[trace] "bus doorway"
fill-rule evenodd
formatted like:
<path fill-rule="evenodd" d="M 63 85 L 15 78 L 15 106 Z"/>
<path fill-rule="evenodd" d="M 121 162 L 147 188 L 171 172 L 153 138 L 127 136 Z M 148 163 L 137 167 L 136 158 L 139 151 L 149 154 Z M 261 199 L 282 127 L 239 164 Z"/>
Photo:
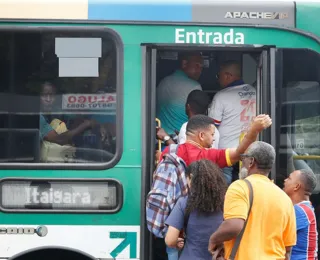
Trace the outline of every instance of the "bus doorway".
<path fill-rule="evenodd" d="M 156 89 L 160 81 L 164 78 L 180 68 L 179 59 L 179 54 L 191 51 L 201 52 L 204 59 L 204 63 L 203 70 L 199 79 L 203 91 L 207 92 L 211 99 L 220 89 L 216 76 L 222 63 L 229 60 L 234 60 L 241 64 L 242 68 L 242 77 L 245 82 L 255 87 L 257 91 L 257 98 L 256 109 L 257 113 L 265 113 L 270 114 L 270 86 L 271 83 L 269 70 L 270 54 L 271 46 L 223 46 L 215 47 L 211 46 L 177 45 L 168 46 L 162 45 L 144 44 L 142 47 L 142 59 L 143 63 L 142 88 L 143 101 L 142 105 L 143 131 L 143 163 L 142 161 L 143 173 L 142 207 L 144 211 L 145 207 L 146 196 L 150 189 L 152 182 L 152 174 L 156 165 L 155 152 L 158 147 L 156 139 Z M 141 231 L 142 237 L 141 246 L 141 259 L 152 259 L 156 260 L 165 259 L 165 244 L 162 249 L 154 248 L 154 240 L 147 228 L 145 220 L 145 211 L 141 213 Z M 260 137 L 261 140 L 271 143 L 271 131 L 267 129 Z M 161 254 L 156 250 L 164 250 L 164 257 L 154 257 Z"/>

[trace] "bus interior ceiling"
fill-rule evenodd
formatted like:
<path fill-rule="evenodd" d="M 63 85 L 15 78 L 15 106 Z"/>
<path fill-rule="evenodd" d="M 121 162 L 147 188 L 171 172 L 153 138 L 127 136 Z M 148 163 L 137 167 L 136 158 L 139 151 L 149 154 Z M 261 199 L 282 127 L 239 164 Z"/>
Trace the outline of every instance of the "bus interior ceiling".
<path fill-rule="evenodd" d="M 242 66 L 242 75 L 245 82 L 254 86 L 256 85 L 257 66 L 260 52 L 245 52 L 240 50 L 234 51 L 222 51 L 203 51 L 201 52 L 204 59 L 204 64 L 202 73 L 199 79 L 199 83 L 201 84 L 203 90 L 209 94 L 211 98 L 221 89 L 216 76 L 219 71 L 220 65 L 224 62 L 229 60 L 233 60 L 239 62 Z M 157 61 L 157 81 L 157 86 L 163 78 L 171 74 L 176 70 L 180 68 L 179 59 L 179 55 L 180 51 L 162 50 L 158 52 Z"/>

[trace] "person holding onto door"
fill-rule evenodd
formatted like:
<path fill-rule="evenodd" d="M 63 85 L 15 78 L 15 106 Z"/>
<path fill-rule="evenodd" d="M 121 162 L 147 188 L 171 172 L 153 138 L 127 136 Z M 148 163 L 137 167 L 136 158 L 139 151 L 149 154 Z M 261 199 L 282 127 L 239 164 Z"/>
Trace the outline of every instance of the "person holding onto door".
<path fill-rule="evenodd" d="M 209 109 L 208 115 L 213 118 L 220 134 L 219 143 L 219 149 L 225 149 L 229 147 L 238 147 L 239 142 L 247 131 L 253 118 L 256 116 L 256 92 L 255 88 L 244 82 L 241 76 L 241 65 L 235 61 L 227 61 L 221 65 L 221 67 L 217 77 L 218 77 L 219 83 L 223 89 L 215 95 Z M 231 184 L 233 172 L 233 167 L 227 167 L 223 169 L 228 184 Z"/>
<path fill-rule="evenodd" d="M 315 214 L 314 209 L 310 201 L 310 197 L 317 184 L 317 179 L 314 173 L 309 169 L 300 169 L 292 172 L 289 176 L 284 182 L 284 190 L 291 199 L 294 205 L 296 220 L 297 244 L 293 247 L 292 251 L 291 260 L 311 260 L 317 259 L 318 244 L 317 241 L 318 237 L 317 228 L 317 223 Z"/>
<path fill-rule="evenodd" d="M 212 253 L 224 243 L 225 253 L 225 259 L 243 260 L 256 260 L 283 259 L 290 260 L 291 249 L 296 243 L 296 225 L 295 214 L 292 202 L 285 192 L 272 182 L 268 177 L 275 160 L 275 150 L 271 145 L 261 141 L 257 141 L 250 145 L 246 152 L 241 155 L 242 165 L 241 174 L 245 180 L 238 180 L 232 183 L 229 187 L 226 194 L 224 204 L 224 220 L 216 232 L 212 234 L 209 241 L 208 250 Z M 240 244 L 235 243 L 237 236 L 244 230 Z M 240 245 L 231 257 L 232 249 L 236 245 Z M 252 187 L 252 193 L 250 190 L 250 183 Z"/>

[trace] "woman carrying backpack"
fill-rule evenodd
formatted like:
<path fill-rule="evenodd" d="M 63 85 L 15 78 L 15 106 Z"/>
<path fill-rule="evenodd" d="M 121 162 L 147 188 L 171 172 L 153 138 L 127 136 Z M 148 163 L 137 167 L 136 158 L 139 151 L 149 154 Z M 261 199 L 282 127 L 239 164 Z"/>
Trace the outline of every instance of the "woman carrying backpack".
<path fill-rule="evenodd" d="M 215 164 L 208 160 L 201 160 L 191 163 L 186 171 L 186 175 L 189 187 L 189 195 L 184 197 L 179 198 L 173 210 L 165 222 L 168 227 L 168 231 L 165 238 L 167 246 L 175 248 L 181 247 L 180 239 L 178 240 L 180 232 L 184 229 L 186 236 L 184 247 L 179 258 L 181 260 L 192 260 L 196 259 L 207 260 L 211 260 L 212 256 L 208 251 L 208 242 L 210 237 L 216 230 L 223 221 L 223 209 L 224 197 L 227 189 L 227 185 L 223 174 L 220 168 Z"/>

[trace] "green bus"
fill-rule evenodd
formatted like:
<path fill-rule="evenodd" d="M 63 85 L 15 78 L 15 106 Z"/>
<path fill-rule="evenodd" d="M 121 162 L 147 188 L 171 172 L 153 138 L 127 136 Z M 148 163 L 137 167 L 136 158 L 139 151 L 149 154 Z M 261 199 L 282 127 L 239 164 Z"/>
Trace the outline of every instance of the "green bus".
<path fill-rule="evenodd" d="M 220 88 L 215 76 L 222 62 L 231 59 L 241 62 L 244 81 L 255 86 L 257 90 L 257 113 L 268 113 L 273 119 L 273 126 L 261 134 L 260 139 L 273 144 L 277 153 L 277 160 L 270 176 L 280 187 L 287 175 L 295 169 L 309 167 L 320 177 L 320 170 L 320 2 L 268 1 L 235 2 L 206 0 L 146 1 L 95 1 L 91 0 L 73 1 L 15 1 L 3 0 L 0 4 L 0 107 L 0 238 L 0 259 L 153 259 L 154 244 L 145 222 L 145 202 L 150 186 L 155 165 L 156 133 L 156 87 L 160 80 L 178 68 L 178 54 L 184 51 L 200 51 L 204 58 L 204 67 L 199 81 L 203 89 L 213 97 Z M 311 198 L 318 214 L 320 181 Z"/>

